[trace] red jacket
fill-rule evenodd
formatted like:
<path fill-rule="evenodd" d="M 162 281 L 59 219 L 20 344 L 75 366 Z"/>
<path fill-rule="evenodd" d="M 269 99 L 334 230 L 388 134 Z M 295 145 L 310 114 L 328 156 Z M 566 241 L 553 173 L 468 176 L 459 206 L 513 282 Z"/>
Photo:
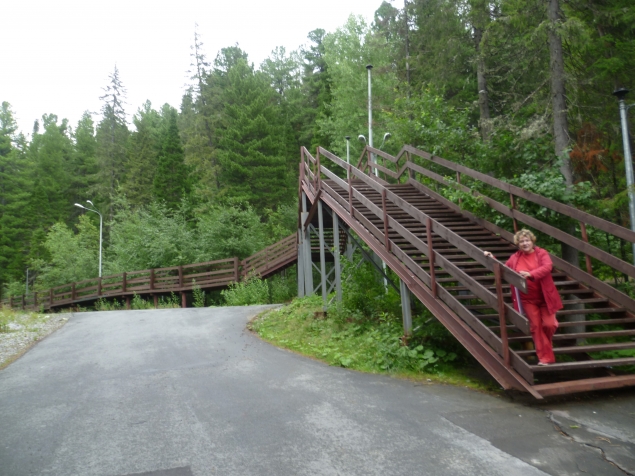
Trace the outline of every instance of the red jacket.
<path fill-rule="evenodd" d="M 554 283 L 551 273 L 553 266 L 552 262 L 547 251 L 538 247 L 534 247 L 538 264 L 537 268 L 531 272 L 531 279 L 535 281 L 541 288 L 549 313 L 554 314 L 564 307 L 561 300 Z M 523 252 L 519 250 L 504 264 L 513 270 L 518 271 L 516 267 Z M 521 309 L 521 303 L 519 303 L 519 294 L 516 289 L 512 285 L 511 291 L 514 307 L 517 311 Z"/>

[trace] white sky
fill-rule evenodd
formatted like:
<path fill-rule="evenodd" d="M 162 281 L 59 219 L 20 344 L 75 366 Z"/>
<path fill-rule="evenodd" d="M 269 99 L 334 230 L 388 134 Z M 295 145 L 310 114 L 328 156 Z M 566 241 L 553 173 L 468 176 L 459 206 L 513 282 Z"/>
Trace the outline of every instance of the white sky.
<path fill-rule="evenodd" d="M 166 102 L 178 108 L 188 77 L 194 33 L 194 25 L 198 22 L 204 53 L 212 61 L 220 48 L 238 43 L 257 67 L 276 46 L 284 46 L 290 51 L 307 42 L 307 33 L 317 28 L 332 31 L 344 24 L 350 14 L 362 15 L 369 22 L 382 0 L 246 0 L 238 1 L 216 0 L 182 0 L 173 2 L 140 0 L 2 0 L 0 11 L 0 101 L 10 102 L 22 133 L 30 134 L 34 120 L 46 113 L 54 113 L 61 119 L 66 117 L 74 128 L 85 109 L 95 113 L 100 110 L 99 96 L 116 64 L 127 93 L 127 113 L 131 116 L 148 98 L 157 109 Z"/>

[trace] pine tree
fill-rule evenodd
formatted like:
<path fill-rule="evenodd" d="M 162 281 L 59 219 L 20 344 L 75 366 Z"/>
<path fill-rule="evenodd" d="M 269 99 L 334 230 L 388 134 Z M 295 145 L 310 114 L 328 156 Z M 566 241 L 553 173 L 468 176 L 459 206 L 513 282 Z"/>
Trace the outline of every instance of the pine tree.
<path fill-rule="evenodd" d="M 87 110 L 82 116 L 73 134 L 74 142 L 74 150 L 71 157 L 71 178 L 70 191 L 72 203 L 81 202 L 89 198 L 89 190 L 94 186 L 93 180 L 97 172 L 95 128 L 91 115 Z M 75 216 L 79 216 L 81 209 L 74 207 L 73 209 Z"/>
<path fill-rule="evenodd" d="M 161 152 L 157 159 L 157 167 L 153 183 L 153 193 L 155 198 L 166 203 L 167 207 L 173 210 L 179 207 L 183 199 L 189 198 L 191 187 L 188 169 L 184 161 L 184 154 L 177 124 L 177 110 L 170 108 L 166 116 L 167 126 L 163 132 L 161 142 Z"/>
<path fill-rule="evenodd" d="M 113 212 L 113 201 L 117 188 L 125 175 L 126 159 L 126 150 L 129 133 L 124 107 L 126 91 L 119 77 L 119 72 L 116 65 L 114 71 L 109 77 L 110 82 L 104 89 L 104 95 L 99 98 L 103 101 L 101 113 L 103 118 L 98 125 L 96 134 L 98 171 L 95 178 L 94 191 L 101 203 L 106 203 L 107 218 L 112 220 Z"/>
<path fill-rule="evenodd" d="M 11 107 L 8 102 L 2 102 L 0 109 L 0 295 L 6 283 L 21 279 L 26 265 L 25 243 L 29 233 L 28 216 L 25 212 L 31 186 L 27 172 L 27 164 L 25 151 L 26 142 L 23 136 L 17 133 L 17 127 Z"/>
<path fill-rule="evenodd" d="M 289 171 L 287 164 L 288 153 L 286 139 L 290 134 L 275 99 L 275 91 L 271 88 L 265 75 L 255 72 L 244 59 L 239 59 L 227 73 L 227 86 L 222 93 L 224 107 L 223 124 L 219 131 L 219 154 L 221 194 L 226 198 L 248 203 L 257 210 L 261 211 L 266 208 L 274 209 L 294 196 L 294 187 L 295 177 Z"/>
<path fill-rule="evenodd" d="M 157 158 L 161 150 L 160 129 L 162 119 L 157 111 L 151 108 L 151 104 L 148 100 L 132 119 L 137 130 L 130 135 L 128 151 L 128 166 L 123 190 L 130 204 L 134 207 L 149 204 L 153 199 L 153 186 L 157 165 Z"/>

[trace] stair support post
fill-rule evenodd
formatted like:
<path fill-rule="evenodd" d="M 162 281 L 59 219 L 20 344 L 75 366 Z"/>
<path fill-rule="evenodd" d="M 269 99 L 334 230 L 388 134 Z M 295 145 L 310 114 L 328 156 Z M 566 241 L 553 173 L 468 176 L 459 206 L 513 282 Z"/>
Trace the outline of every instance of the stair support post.
<path fill-rule="evenodd" d="M 400 279 L 400 291 L 402 312 L 404 332 L 405 337 L 410 337 L 412 333 L 412 320 L 411 305 L 410 292 L 407 286 L 404 281 Z"/>
<path fill-rule="evenodd" d="M 307 204 L 307 197 L 305 192 L 302 192 L 302 202 L 301 225 L 303 232 L 303 258 L 304 262 L 303 264 L 304 276 L 305 296 L 311 296 L 314 294 L 313 279 L 311 244 L 309 228 L 309 224 L 305 223 L 308 217 Z"/>
<path fill-rule="evenodd" d="M 341 303 L 342 300 L 341 268 L 340 255 L 339 227 L 339 217 L 333 210 L 332 215 L 333 222 L 334 260 L 334 272 L 336 295 L 336 300 Z"/>
<path fill-rule="evenodd" d="M 501 339 L 502 343 L 503 359 L 506 367 L 510 368 L 510 356 L 505 314 L 505 304 L 503 298 L 501 265 L 497 260 L 494 264 L 494 270 L 496 286 L 499 320 Z"/>
<path fill-rule="evenodd" d="M 323 206 L 322 201 L 318 199 L 318 212 L 319 232 L 320 260 L 321 287 L 323 302 L 323 311 L 326 312 L 327 308 L 327 298 L 326 275 L 325 248 L 324 231 L 323 210 Z"/>
<path fill-rule="evenodd" d="M 305 285 L 304 280 L 305 276 L 304 267 L 304 243 L 302 229 L 298 227 L 298 233 L 297 256 L 298 256 L 297 263 L 297 285 L 298 287 L 297 291 L 298 297 L 304 297 L 305 293 Z M 302 217 L 302 213 L 300 216 Z"/>
<path fill-rule="evenodd" d="M 437 298 L 437 284 L 435 274 L 435 257 L 432 238 L 432 220 L 428 217 L 426 220 L 426 230 L 428 250 L 429 266 L 429 272 L 431 279 L 431 290 L 432 294 L 435 299 Z"/>

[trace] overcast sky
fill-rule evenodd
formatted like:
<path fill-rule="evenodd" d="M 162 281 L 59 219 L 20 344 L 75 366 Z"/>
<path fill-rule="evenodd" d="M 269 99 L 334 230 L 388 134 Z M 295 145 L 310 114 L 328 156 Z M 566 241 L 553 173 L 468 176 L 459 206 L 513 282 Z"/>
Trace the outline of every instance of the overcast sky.
<path fill-rule="evenodd" d="M 240 1 L 214 0 L 184 0 L 167 2 L 163 0 L 91 0 L 3 0 L 1 9 L 2 23 L 0 30 L 0 102 L 7 101 L 11 104 L 21 130 L 29 135 L 34 121 L 46 113 L 54 113 L 60 118 L 68 118 L 74 127 L 84 111 L 99 112 L 101 92 L 116 64 L 128 93 L 127 111 L 131 116 L 148 98 L 157 109 L 166 102 L 178 108 L 187 78 L 195 22 L 198 26 L 208 59 L 212 60 L 220 48 L 238 43 L 249 55 L 249 60 L 258 66 L 277 45 L 292 50 L 305 43 L 308 32 L 319 27 L 331 31 L 344 24 L 350 14 L 357 14 L 370 21 L 382 0 L 244 0 Z"/>

